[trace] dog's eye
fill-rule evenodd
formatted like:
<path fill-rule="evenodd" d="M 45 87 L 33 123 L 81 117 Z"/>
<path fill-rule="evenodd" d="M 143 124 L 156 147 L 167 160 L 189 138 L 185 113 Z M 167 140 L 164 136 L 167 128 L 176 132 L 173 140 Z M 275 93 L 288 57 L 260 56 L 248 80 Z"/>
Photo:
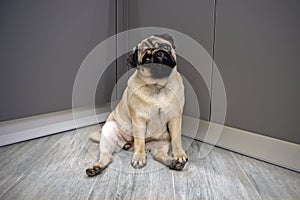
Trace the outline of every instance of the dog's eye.
<path fill-rule="evenodd" d="M 168 51 L 170 51 L 170 46 L 166 44 L 164 44 L 163 43 L 162 48 Z"/>
<path fill-rule="evenodd" d="M 145 54 L 142 60 L 142 64 L 144 64 L 151 63 L 151 55 L 149 54 Z"/>

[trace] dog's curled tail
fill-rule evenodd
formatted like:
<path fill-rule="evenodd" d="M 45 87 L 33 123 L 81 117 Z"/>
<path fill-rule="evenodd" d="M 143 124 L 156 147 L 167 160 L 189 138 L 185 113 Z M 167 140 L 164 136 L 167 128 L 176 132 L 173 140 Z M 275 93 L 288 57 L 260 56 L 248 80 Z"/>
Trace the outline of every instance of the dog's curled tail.
<path fill-rule="evenodd" d="M 100 142 L 101 132 L 102 128 L 100 128 L 100 129 L 93 132 L 89 135 L 89 138 L 91 141 L 99 143 Z"/>

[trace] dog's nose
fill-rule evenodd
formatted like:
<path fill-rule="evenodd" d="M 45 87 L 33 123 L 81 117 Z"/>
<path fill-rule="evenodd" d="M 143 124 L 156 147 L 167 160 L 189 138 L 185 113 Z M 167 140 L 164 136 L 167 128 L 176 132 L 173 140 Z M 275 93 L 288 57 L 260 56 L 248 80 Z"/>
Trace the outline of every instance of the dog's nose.
<path fill-rule="evenodd" d="M 157 58 L 161 58 L 164 57 L 164 53 L 160 51 L 155 54 L 155 55 Z"/>

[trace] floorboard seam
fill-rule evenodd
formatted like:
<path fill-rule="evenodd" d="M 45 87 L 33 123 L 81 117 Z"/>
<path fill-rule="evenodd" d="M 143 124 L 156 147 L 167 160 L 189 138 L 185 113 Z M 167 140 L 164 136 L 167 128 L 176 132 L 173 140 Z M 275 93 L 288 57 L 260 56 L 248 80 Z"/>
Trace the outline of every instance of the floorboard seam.
<path fill-rule="evenodd" d="M 18 183 L 19 183 L 22 178 L 23 178 L 27 173 L 28 175 L 31 170 L 36 164 L 36 163 L 40 161 L 43 157 L 41 155 L 41 157 L 34 162 L 33 162 L 32 166 L 27 169 L 12 185 L 8 187 L 9 188 L 5 190 L 0 196 L 0 198 L 4 195 L 12 188 Z M 49 151 L 55 146 L 56 146 L 59 141 L 59 140 L 53 144 L 49 149 Z"/>
<path fill-rule="evenodd" d="M 87 198 L 87 200 L 89 199 L 93 191 L 95 185 L 99 177 L 98 175 L 95 179 L 93 184 L 90 190 L 89 191 Z"/>
<path fill-rule="evenodd" d="M 121 178 L 122 174 L 122 169 L 120 173 L 119 173 L 117 186 L 116 193 L 116 198 L 114 199 L 121 199 L 119 198 L 120 194 L 121 192 L 122 194 L 122 189 L 124 188 L 121 188 L 120 183 Z"/>
<path fill-rule="evenodd" d="M 12 188 L 19 182 L 19 180 L 23 178 L 26 173 L 27 172 L 24 173 L 12 184 L 0 195 L 0 198 L 4 195 Z"/>
<path fill-rule="evenodd" d="M 149 196 L 148 200 L 151 200 L 152 196 L 152 188 L 153 187 L 152 183 L 153 185 L 152 180 L 153 182 L 152 178 L 153 174 L 150 174 L 149 177 L 149 183 L 150 187 Z M 153 171 L 152 173 L 154 173 Z"/>
<path fill-rule="evenodd" d="M 109 199 L 108 196 L 109 188 L 111 187 L 110 183 L 111 185 L 111 180 L 113 179 L 109 179 L 108 186 L 105 196 L 105 200 Z M 108 173 L 108 171 L 105 172 Z"/>
<path fill-rule="evenodd" d="M 175 182 L 174 178 L 175 180 L 174 176 L 174 172 L 172 170 L 171 172 L 172 178 L 173 192 L 173 199 L 175 200 L 176 198 L 176 196 L 175 191 L 176 193 L 175 188 Z"/>
<path fill-rule="evenodd" d="M 251 186 L 255 191 L 258 196 L 259 196 L 260 200 L 264 200 L 263 199 L 259 193 L 256 188 L 253 184 L 251 180 L 250 180 L 248 176 L 244 170 L 240 165 L 239 163 L 234 156 L 232 152 L 230 152 L 230 153 L 238 167 L 242 172 L 245 177 Z"/>

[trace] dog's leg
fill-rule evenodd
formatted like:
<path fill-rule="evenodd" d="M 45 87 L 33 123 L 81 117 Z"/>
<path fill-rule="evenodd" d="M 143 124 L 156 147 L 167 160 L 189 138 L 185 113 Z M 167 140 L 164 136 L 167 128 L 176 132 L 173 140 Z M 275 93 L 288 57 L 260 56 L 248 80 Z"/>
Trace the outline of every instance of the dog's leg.
<path fill-rule="evenodd" d="M 89 176 L 94 176 L 100 174 L 108 164 L 112 161 L 112 157 L 113 153 L 120 151 L 122 146 L 119 146 L 125 143 L 125 141 L 121 141 L 117 124 L 113 121 L 107 121 L 103 127 L 102 129 L 100 142 L 99 147 L 100 152 L 99 161 L 95 163 L 94 164 L 91 168 L 88 168 L 85 173 Z"/>
<path fill-rule="evenodd" d="M 147 147 L 145 148 L 149 149 L 152 155 L 155 160 L 160 162 L 165 165 L 171 169 L 180 171 L 181 170 L 185 167 L 186 162 L 179 162 L 178 159 L 172 157 L 168 155 L 169 147 L 169 141 L 154 141 L 146 144 Z"/>
<path fill-rule="evenodd" d="M 182 116 L 177 116 L 179 117 L 175 117 L 168 122 L 168 127 L 172 141 L 171 141 L 173 152 L 173 157 L 182 163 L 186 163 L 188 160 L 187 156 L 182 147 L 181 138 L 181 132 L 182 120 Z"/>
<path fill-rule="evenodd" d="M 139 169 L 145 166 L 146 165 L 146 161 L 145 142 L 145 137 L 146 125 L 139 125 L 135 123 L 133 123 L 132 129 L 134 140 L 134 152 L 133 157 L 131 163 L 131 165 L 135 168 Z"/>

